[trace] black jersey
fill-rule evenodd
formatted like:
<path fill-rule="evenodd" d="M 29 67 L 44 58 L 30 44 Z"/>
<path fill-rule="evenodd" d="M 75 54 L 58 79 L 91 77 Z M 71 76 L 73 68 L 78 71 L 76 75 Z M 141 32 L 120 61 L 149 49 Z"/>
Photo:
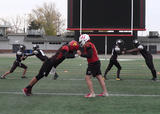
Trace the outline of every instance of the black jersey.
<path fill-rule="evenodd" d="M 142 55 L 145 59 L 149 58 L 151 55 L 142 44 L 138 45 L 137 47 Z"/>
<path fill-rule="evenodd" d="M 121 53 L 121 50 L 119 46 L 117 45 L 116 44 L 112 50 L 112 55 L 110 59 L 111 60 L 117 60 L 118 55 Z"/>
<path fill-rule="evenodd" d="M 38 49 L 37 50 L 33 50 L 32 54 L 27 55 L 29 56 L 33 56 L 34 55 L 42 61 L 44 61 L 48 58 L 44 53 L 42 50 Z"/>
<path fill-rule="evenodd" d="M 16 54 L 16 60 L 17 62 L 21 62 L 23 56 L 25 56 L 24 52 L 20 50 L 18 50 Z"/>

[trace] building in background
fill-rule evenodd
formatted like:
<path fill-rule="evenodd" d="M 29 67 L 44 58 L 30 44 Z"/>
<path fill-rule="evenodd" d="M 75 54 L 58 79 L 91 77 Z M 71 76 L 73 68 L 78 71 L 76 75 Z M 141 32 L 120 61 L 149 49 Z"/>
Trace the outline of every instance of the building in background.
<path fill-rule="evenodd" d="M 16 52 L 19 48 L 20 44 L 24 44 L 25 45 L 28 52 L 31 52 L 34 44 L 38 44 L 42 50 L 49 53 L 50 52 L 55 52 L 61 46 L 65 43 L 70 41 L 74 39 L 75 38 L 64 36 L 44 36 L 43 31 L 31 30 L 26 32 L 28 33 L 15 33 L 17 34 L 11 33 L 7 33 L 8 26 L 0 26 L 0 53 L 11 53 Z"/>

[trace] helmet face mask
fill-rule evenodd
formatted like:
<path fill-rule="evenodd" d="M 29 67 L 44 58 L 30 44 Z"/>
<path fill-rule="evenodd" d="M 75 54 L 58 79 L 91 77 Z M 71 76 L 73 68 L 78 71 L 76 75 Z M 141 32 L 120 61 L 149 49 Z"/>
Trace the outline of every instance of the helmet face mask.
<path fill-rule="evenodd" d="M 89 35 L 85 34 L 82 34 L 79 38 L 79 42 L 81 47 L 85 45 L 86 42 L 90 40 L 90 39 Z"/>
<path fill-rule="evenodd" d="M 25 50 L 25 46 L 24 45 L 20 45 L 20 47 L 19 47 L 21 51 L 24 51 Z"/>
<path fill-rule="evenodd" d="M 39 44 L 38 46 L 37 44 L 33 46 L 33 50 L 35 50 L 39 48 Z"/>
<path fill-rule="evenodd" d="M 137 40 L 133 40 L 133 41 L 134 46 L 138 47 L 136 46 L 140 45 L 140 42 Z"/>

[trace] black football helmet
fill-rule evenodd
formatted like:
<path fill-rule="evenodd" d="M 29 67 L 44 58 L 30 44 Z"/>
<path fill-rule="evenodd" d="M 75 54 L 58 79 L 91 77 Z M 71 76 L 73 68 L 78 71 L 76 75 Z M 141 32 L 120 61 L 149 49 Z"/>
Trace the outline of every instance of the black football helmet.
<path fill-rule="evenodd" d="M 37 44 L 33 46 L 33 50 L 37 50 L 39 48 L 39 44 L 38 46 Z"/>
<path fill-rule="evenodd" d="M 20 45 L 20 47 L 19 47 L 21 51 L 24 51 L 26 47 L 24 46 L 26 45 Z"/>
<path fill-rule="evenodd" d="M 116 40 L 116 45 L 121 46 L 125 45 L 124 44 L 124 41 L 120 39 Z"/>
<path fill-rule="evenodd" d="M 134 40 L 133 41 L 133 45 L 136 47 L 140 45 L 141 43 L 136 39 Z"/>

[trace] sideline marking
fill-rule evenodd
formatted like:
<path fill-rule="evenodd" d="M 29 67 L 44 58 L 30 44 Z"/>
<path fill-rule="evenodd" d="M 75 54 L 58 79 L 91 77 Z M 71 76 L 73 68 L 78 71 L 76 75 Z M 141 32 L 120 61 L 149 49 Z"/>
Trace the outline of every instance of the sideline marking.
<path fill-rule="evenodd" d="M 35 95 L 44 95 L 59 96 L 83 96 L 86 94 L 84 93 L 85 94 L 81 93 L 41 93 L 37 92 L 37 93 L 32 94 Z M 160 97 L 160 95 L 151 95 L 147 94 L 149 95 L 141 94 L 109 94 L 109 96 L 121 96 L 125 97 L 128 96 L 133 97 L 137 96 L 144 97 Z M 0 92 L 0 94 L 6 94 L 19 95 L 23 95 L 23 93 L 21 92 Z"/>

